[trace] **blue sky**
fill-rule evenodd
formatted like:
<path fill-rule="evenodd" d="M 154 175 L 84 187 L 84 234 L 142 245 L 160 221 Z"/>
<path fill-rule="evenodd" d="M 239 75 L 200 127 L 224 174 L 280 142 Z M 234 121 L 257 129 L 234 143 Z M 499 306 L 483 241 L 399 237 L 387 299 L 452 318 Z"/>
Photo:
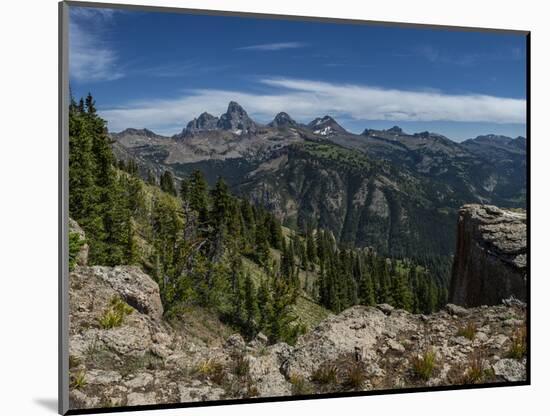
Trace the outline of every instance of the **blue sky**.
<path fill-rule="evenodd" d="M 230 99 L 239 102 L 257 122 L 268 123 L 278 111 L 286 111 L 299 122 L 308 122 L 315 117 L 329 114 L 347 129 L 358 133 L 367 128 L 388 128 L 397 124 L 407 132 L 434 131 L 459 141 L 482 134 L 525 135 L 525 61 L 525 36 L 518 34 L 498 34 L 381 26 L 289 21 L 284 20 L 160 13 L 71 7 L 69 44 L 70 80 L 73 95 L 80 97 L 90 91 L 96 99 L 99 112 L 108 122 L 110 131 L 119 131 L 127 127 L 148 128 L 158 133 L 170 135 L 181 131 L 188 121 L 205 111 L 217 116 L 224 112 Z"/>

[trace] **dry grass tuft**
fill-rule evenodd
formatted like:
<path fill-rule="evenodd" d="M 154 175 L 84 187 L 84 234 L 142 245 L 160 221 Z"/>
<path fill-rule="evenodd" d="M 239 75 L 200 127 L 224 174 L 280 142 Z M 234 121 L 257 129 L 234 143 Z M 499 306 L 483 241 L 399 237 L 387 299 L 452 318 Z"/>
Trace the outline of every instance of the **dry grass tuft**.
<path fill-rule="evenodd" d="M 412 369 L 414 374 L 419 378 L 426 381 L 430 379 L 432 375 L 436 365 L 436 355 L 434 351 L 428 348 L 421 356 L 414 357 L 412 360 Z"/>
<path fill-rule="evenodd" d="M 477 330 L 476 324 L 472 322 L 468 322 L 465 326 L 459 328 L 457 334 L 458 336 L 462 336 L 470 340 L 474 340 Z"/>

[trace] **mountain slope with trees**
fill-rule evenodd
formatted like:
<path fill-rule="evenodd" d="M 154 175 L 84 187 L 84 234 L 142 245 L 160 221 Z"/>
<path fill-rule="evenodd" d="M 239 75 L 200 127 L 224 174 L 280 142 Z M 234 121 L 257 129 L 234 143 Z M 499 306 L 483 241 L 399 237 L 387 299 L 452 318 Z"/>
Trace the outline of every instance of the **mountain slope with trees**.
<path fill-rule="evenodd" d="M 170 137 L 163 137 L 146 130 L 129 129 L 112 135 L 114 151 L 118 158 L 135 161 L 144 171 L 148 169 L 159 175 L 169 169 L 177 182 L 197 169 L 202 171 L 211 186 L 221 175 L 235 194 L 266 206 L 284 225 L 303 233 L 309 221 L 331 231 L 339 242 L 361 247 L 374 247 L 379 253 L 397 257 L 424 257 L 427 253 L 438 256 L 450 256 L 454 250 L 455 220 L 459 207 L 467 203 L 491 203 L 506 207 L 524 207 L 526 194 L 525 139 L 485 136 L 462 143 L 455 142 L 439 134 L 428 132 L 409 134 L 397 127 L 386 130 L 367 130 L 359 135 L 348 132 L 329 116 L 319 117 L 307 125 L 299 124 L 286 113 L 279 113 L 270 124 L 264 125 L 254 122 L 242 107 L 232 101 L 227 111 L 218 118 L 205 113 L 188 124 L 181 133 Z M 324 194 L 329 197 L 326 205 Z"/>
<path fill-rule="evenodd" d="M 166 319 L 178 321 L 190 308 L 206 308 L 226 324 L 237 329 L 248 339 L 263 331 L 273 342 L 283 340 L 291 343 L 308 328 L 299 314 L 324 317 L 323 308 L 336 312 L 356 304 L 370 305 L 384 302 L 412 311 L 428 313 L 443 305 L 446 297 L 444 282 L 433 275 L 427 264 L 419 264 L 409 259 L 387 259 L 370 249 L 356 248 L 342 244 L 332 231 L 317 224 L 312 224 L 303 231 L 283 228 L 275 215 L 261 205 L 250 203 L 248 199 L 235 196 L 221 177 L 211 187 L 198 169 L 176 182 L 170 169 L 158 176 L 151 172 L 143 172 L 134 160 L 117 160 L 113 153 L 105 121 L 98 116 L 93 98 L 89 96 L 77 103 L 72 101 L 69 114 L 70 132 L 69 184 L 70 188 L 69 215 L 85 230 L 90 265 L 138 265 L 158 283 Z M 79 249 L 78 240 L 72 247 Z"/>

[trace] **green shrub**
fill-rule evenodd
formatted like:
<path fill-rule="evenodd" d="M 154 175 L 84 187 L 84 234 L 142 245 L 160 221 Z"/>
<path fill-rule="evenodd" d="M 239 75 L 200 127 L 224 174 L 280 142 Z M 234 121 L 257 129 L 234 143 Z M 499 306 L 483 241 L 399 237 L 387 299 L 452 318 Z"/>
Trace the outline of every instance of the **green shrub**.
<path fill-rule="evenodd" d="M 74 389 L 80 389 L 86 386 L 87 382 L 86 381 L 86 374 L 84 370 L 79 371 L 79 372 L 72 376 L 71 384 Z"/>
<path fill-rule="evenodd" d="M 120 326 L 123 323 L 124 317 L 132 313 L 134 309 L 128 305 L 119 297 L 115 295 L 111 300 L 109 308 L 105 310 L 104 314 L 99 318 L 100 326 L 104 329 L 109 329 Z"/>
<path fill-rule="evenodd" d="M 436 365 L 436 355 L 434 351 L 428 348 L 421 356 L 412 358 L 412 369 L 414 374 L 418 377 L 423 380 L 428 380 L 432 375 Z"/>
<path fill-rule="evenodd" d="M 81 248 L 85 243 L 85 240 L 81 239 L 80 235 L 75 232 L 69 232 L 69 271 L 73 271 L 76 265 L 76 260 L 78 255 Z"/>

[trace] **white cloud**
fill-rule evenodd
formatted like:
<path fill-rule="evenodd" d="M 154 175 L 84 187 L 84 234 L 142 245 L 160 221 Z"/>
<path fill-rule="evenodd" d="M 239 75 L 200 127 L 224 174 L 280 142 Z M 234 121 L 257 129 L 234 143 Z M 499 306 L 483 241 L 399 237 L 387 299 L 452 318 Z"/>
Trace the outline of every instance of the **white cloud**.
<path fill-rule="evenodd" d="M 118 54 L 101 35 L 112 16 L 114 11 L 110 9 L 96 9 L 75 7 L 71 9 L 69 29 L 69 73 L 71 78 L 77 81 L 87 82 L 116 80 L 125 76 L 118 66 Z"/>
<path fill-rule="evenodd" d="M 272 119 L 277 112 L 284 111 L 300 122 L 307 122 L 320 115 L 329 114 L 336 118 L 364 121 L 367 126 L 369 120 L 414 121 L 490 122 L 495 123 L 525 123 L 526 100 L 474 94 L 466 95 L 451 95 L 435 91 L 410 91 L 349 84 L 335 84 L 308 80 L 281 78 L 265 78 L 258 82 L 274 88 L 273 93 L 257 94 L 227 90 L 210 89 L 192 90 L 180 98 L 167 100 L 159 99 L 131 103 L 121 107 L 103 110 L 102 114 L 109 122 L 110 131 L 117 131 L 129 127 L 145 127 L 166 133 L 176 133 L 190 120 L 205 111 L 218 115 L 224 112 L 229 101 L 234 100 L 238 102 L 248 111 L 251 116 L 261 122 L 266 122 Z"/>
<path fill-rule="evenodd" d="M 236 48 L 235 50 L 261 51 L 276 51 L 286 49 L 291 49 L 302 48 L 308 46 L 306 43 L 300 42 L 283 42 L 279 43 L 272 43 L 252 45 L 243 47 Z"/>

